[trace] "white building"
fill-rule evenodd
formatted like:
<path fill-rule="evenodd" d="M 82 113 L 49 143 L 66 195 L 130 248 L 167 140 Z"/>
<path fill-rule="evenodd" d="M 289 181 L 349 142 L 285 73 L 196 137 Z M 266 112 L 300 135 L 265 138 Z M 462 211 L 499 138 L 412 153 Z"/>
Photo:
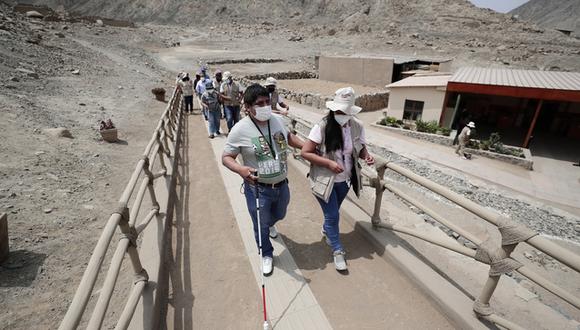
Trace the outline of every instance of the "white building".
<path fill-rule="evenodd" d="M 433 73 L 431 74 L 418 74 L 385 86 L 390 90 L 389 101 L 387 112 L 387 116 L 403 119 L 415 120 L 420 119 L 424 121 L 435 121 L 439 122 L 445 97 L 447 83 L 452 74 L 444 73 Z"/>

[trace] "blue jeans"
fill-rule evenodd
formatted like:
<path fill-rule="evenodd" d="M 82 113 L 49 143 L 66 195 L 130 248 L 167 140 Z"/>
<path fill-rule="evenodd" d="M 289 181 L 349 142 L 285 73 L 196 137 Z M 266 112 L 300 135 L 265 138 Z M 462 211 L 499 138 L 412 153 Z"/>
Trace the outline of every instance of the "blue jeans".
<path fill-rule="evenodd" d="M 317 199 L 322 209 L 324 217 L 324 221 L 323 228 L 330 243 L 333 251 L 344 250 L 339 238 L 339 209 L 349 190 L 349 185 L 345 182 L 340 182 L 334 184 L 328 203 L 317 197 Z"/>
<path fill-rule="evenodd" d="M 228 130 L 231 130 L 234 125 L 239 121 L 240 113 L 240 106 L 224 105 L 224 109 Z"/>
<path fill-rule="evenodd" d="M 207 111 L 208 115 L 209 127 L 209 134 L 215 134 L 219 132 L 221 115 L 220 111 Z"/>
<path fill-rule="evenodd" d="M 259 243 L 257 219 L 256 199 L 255 195 L 257 187 L 259 192 L 260 218 L 260 224 L 262 243 L 262 257 L 272 257 L 274 249 L 270 241 L 269 232 L 269 228 L 277 222 L 285 217 L 290 198 L 289 188 L 287 182 L 276 188 L 261 186 L 254 186 L 244 182 L 244 192 L 248 210 L 252 218 L 254 234 L 256 243 L 259 249 Z"/>

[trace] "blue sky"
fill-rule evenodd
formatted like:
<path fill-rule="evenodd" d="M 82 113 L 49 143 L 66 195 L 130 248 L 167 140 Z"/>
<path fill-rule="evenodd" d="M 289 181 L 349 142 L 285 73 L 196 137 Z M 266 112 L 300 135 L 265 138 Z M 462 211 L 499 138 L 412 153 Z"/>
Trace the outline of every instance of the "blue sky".
<path fill-rule="evenodd" d="M 469 0 L 474 4 L 479 7 L 490 8 L 496 11 L 505 13 L 529 1 L 527 0 Z"/>

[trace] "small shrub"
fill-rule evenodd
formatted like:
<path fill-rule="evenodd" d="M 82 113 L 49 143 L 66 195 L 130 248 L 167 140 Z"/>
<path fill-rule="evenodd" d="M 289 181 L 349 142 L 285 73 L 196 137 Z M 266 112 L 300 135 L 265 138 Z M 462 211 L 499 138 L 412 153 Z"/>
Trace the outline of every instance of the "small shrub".
<path fill-rule="evenodd" d="M 392 127 L 398 127 L 397 123 L 397 119 L 394 117 L 386 117 L 386 121 L 387 125 L 391 126 Z"/>
<path fill-rule="evenodd" d="M 441 135 L 448 136 L 450 135 L 451 131 L 451 129 L 449 128 L 443 127 L 439 127 L 439 131 Z"/>
<path fill-rule="evenodd" d="M 428 128 L 428 123 L 424 121 L 420 120 L 416 120 L 415 122 L 416 126 L 416 130 L 419 132 L 427 132 Z"/>
<path fill-rule="evenodd" d="M 481 141 L 479 145 L 482 150 L 489 150 L 490 143 L 489 140 L 484 140 L 482 141 Z"/>
<path fill-rule="evenodd" d="M 468 148 L 475 149 L 479 149 L 480 147 L 480 146 L 479 142 L 478 142 L 474 140 L 469 140 L 469 141 L 466 146 Z"/>
<path fill-rule="evenodd" d="M 400 120 L 400 119 L 396 121 L 396 124 L 400 126 L 402 126 L 404 124 L 403 120 Z"/>

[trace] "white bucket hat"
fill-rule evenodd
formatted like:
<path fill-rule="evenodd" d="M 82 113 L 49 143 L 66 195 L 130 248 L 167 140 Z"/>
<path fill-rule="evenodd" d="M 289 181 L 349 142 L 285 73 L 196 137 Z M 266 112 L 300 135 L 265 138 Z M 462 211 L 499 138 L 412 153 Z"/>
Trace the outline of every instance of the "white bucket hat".
<path fill-rule="evenodd" d="M 341 88 L 336 91 L 333 101 L 326 102 L 326 107 L 332 111 L 341 111 L 348 115 L 355 115 L 360 112 L 362 108 L 355 105 L 355 93 L 352 87 L 344 87 L 346 88 Z"/>
<path fill-rule="evenodd" d="M 228 79 L 233 75 L 228 71 L 225 71 L 223 74 L 223 78 L 227 80 Z"/>
<path fill-rule="evenodd" d="M 475 128 L 475 126 L 474 122 L 470 122 L 466 125 L 471 128 Z"/>
<path fill-rule="evenodd" d="M 271 86 L 271 85 L 275 86 L 277 85 L 277 81 L 276 79 L 272 77 L 268 77 L 265 82 L 264 85 L 265 86 Z"/>

